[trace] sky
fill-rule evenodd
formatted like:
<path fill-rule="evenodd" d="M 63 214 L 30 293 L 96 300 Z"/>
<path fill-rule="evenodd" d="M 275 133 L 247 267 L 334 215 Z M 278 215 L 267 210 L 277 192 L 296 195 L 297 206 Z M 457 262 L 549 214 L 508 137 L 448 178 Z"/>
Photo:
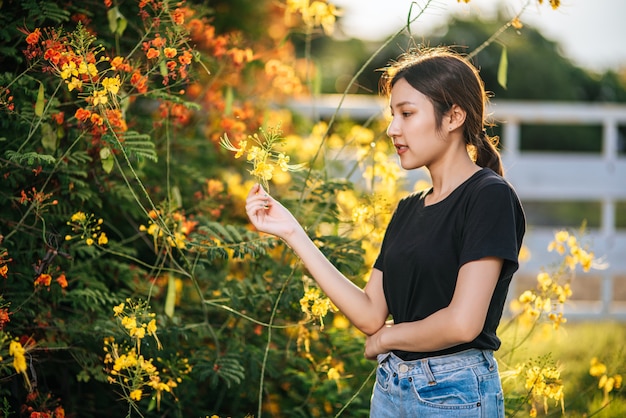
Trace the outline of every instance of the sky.
<path fill-rule="evenodd" d="M 536 28 L 548 39 L 555 41 L 561 46 L 564 55 L 580 67 L 593 71 L 602 72 L 611 69 L 626 68 L 626 0 L 561 0 L 561 6 L 556 10 L 552 10 L 547 0 L 540 4 L 535 0 L 470 0 L 467 4 L 462 0 L 432 0 L 425 12 L 412 27 L 412 33 L 418 37 L 427 35 L 431 29 L 445 23 L 450 14 L 488 18 L 494 16 L 499 5 L 503 5 L 507 17 L 513 17 L 527 1 L 532 1 L 521 17 L 522 23 Z M 395 32 L 405 25 L 412 0 L 331 0 L 331 2 L 343 10 L 342 24 L 348 36 L 369 40 L 380 40 Z M 426 4 L 428 0 L 417 0 L 413 10 L 413 16 Z"/>

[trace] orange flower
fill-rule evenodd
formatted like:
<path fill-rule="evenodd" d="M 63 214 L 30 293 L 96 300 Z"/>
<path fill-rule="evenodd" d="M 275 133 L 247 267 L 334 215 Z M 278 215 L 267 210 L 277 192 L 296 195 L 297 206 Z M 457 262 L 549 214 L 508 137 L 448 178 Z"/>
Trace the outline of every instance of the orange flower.
<path fill-rule="evenodd" d="M 65 274 L 61 274 L 56 280 L 59 285 L 63 288 L 67 288 L 68 284 Z"/>
<path fill-rule="evenodd" d="M 157 58 L 160 54 L 159 50 L 158 50 L 154 48 L 149 48 L 147 52 L 146 53 L 146 57 L 149 59 Z"/>
<path fill-rule="evenodd" d="M 52 278 L 51 275 L 47 274 L 40 274 L 34 283 L 35 287 L 40 286 L 44 286 L 49 287 L 51 283 Z"/>
<path fill-rule="evenodd" d="M 103 123 L 103 119 L 100 115 L 96 113 L 92 113 L 90 117 L 91 122 L 95 125 L 101 126 Z"/>
<path fill-rule="evenodd" d="M 179 25 L 183 25 L 184 23 L 185 13 L 184 15 L 184 10 L 180 8 L 177 8 L 172 15 L 172 18 L 175 24 Z"/>
<path fill-rule="evenodd" d="M 154 39 L 151 42 L 152 46 L 156 48 L 161 48 L 165 46 L 167 41 L 158 34 L 156 34 Z"/>
<path fill-rule="evenodd" d="M 52 120 L 56 122 L 59 125 L 63 124 L 64 120 L 64 112 L 58 112 L 56 113 L 51 113 L 50 115 Z"/>
<path fill-rule="evenodd" d="M 132 74 L 130 82 L 136 88 L 139 93 L 145 93 L 147 90 L 147 79 L 146 77 L 141 75 L 140 71 L 136 71 Z"/>
<path fill-rule="evenodd" d="M 79 108 L 75 113 L 75 118 L 80 121 L 83 122 L 87 121 L 90 117 L 92 112 L 88 110 L 83 108 Z"/>
<path fill-rule="evenodd" d="M 192 54 L 188 51 L 184 51 L 182 55 L 178 57 L 179 62 L 183 65 L 187 65 L 191 63 L 192 58 Z"/>
<path fill-rule="evenodd" d="M 6 264 L 0 267 L 0 276 L 7 278 L 8 271 L 8 267 Z"/>
<path fill-rule="evenodd" d="M 45 51 L 44 56 L 45 59 L 56 65 L 58 65 L 62 57 L 62 53 L 57 50 L 52 48 L 50 48 Z"/>
<path fill-rule="evenodd" d="M 30 45 L 32 45 L 38 43 L 41 35 L 41 32 L 39 28 L 36 28 L 34 31 L 29 34 L 26 38 L 26 42 Z"/>
<path fill-rule="evenodd" d="M 5 324 L 10 321 L 9 313 L 7 309 L 0 309 L 0 330 L 2 330 L 3 329 Z"/>
<path fill-rule="evenodd" d="M 167 47 L 163 51 L 166 58 L 170 59 L 174 58 L 177 54 L 177 50 L 175 48 Z"/>

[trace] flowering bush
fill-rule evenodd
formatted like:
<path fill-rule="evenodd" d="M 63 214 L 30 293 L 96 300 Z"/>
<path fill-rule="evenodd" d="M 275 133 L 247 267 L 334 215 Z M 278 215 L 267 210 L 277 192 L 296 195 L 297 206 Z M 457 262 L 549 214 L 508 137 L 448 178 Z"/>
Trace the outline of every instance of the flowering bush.
<path fill-rule="evenodd" d="M 330 260 L 359 285 L 363 285 L 395 203 L 415 186 L 401 187 L 401 172 L 390 160 L 384 119 L 367 123 L 301 120 L 277 105 L 286 98 L 307 94 L 315 68 L 310 57 L 297 58 L 289 33 L 300 29 L 309 37 L 331 34 L 340 11 L 326 1 L 255 2 L 258 14 L 247 27 L 240 13 L 252 2 L 217 2 L 209 9 L 204 2 L 161 0 L 70 2 L 43 1 L 4 2 L 0 37 L 10 40 L 3 49 L 3 70 L 0 74 L 0 174 L 3 182 L 0 203 L 0 416 L 55 417 L 72 416 L 252 416 L 289 414 L 299 416 L 365 415 L 369 402 L 373 364 L 362 357 L 363 339 L 307 276 L 291 251 L 278 241 L 250 230 L 242 202 L 254 181 L 271 182 L 273 190 L 298 217 Z M 560 308 L 571 292 L 559 275 L 545 272 L 537 289 L 521 295 L 516 320 L 531 325 L 546 317 L 556 326 L 565 322 Z M 524 406 L 531 412 L 547 398 L 562 403 L 558 371 L 551 364 L 536 362 L 513 367 L 530 394 Z M 571 246 L 567 266 L 588 265 L 594 256 L 557 235 L 555 249 Z M 606 374 L 593 363 L 592 368 L 606 399 L 622 383 L 618 373 Z M 357 187 L 357 174 L 367 187 Z M 251 170 L 237 158 L 245 156 Z"/>

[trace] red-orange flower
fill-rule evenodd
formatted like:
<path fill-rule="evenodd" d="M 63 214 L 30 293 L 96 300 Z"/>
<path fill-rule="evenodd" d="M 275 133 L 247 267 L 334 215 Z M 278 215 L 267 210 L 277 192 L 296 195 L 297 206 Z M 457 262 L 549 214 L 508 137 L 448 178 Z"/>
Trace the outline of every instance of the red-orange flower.
<path fill-rule="evenodd" d="M 64 112 L 57 112 L 55 113 L 51 113 L 50 115 L 52 120 L 56 122 L 59 125 L 63 124 L 64 120 Z"/>
<path fill-rule="evenodd" d="M 0 309 L 0 330 L 2 330 L 3 329 L 5 324 L 10 321 L 10 319 L 8 309 L 2 308 L 4 309 Z"/>
<path fill-rule="evenodd" d="M 67 288 L 68 284 L 65 274 L 61 274 L 56 280 L 59 285 L 63 288 Z"/>
<path fill-rule="evenodd" d="M 183 9 L 179 8 L 177 9 L 176 9 L 172 15 L 172 18 L 175 24 L 180 25 L 184 23 L 185 14 Z"/>
<path fill-rule="evenodd" d="M 91 122 L 95 125 L 101 126 L 102 125 L 104 121 L 102 117 L 98 114 L 96 113 L 92 113 L 90 117 Z"/>
<path fill-rule="evenodd" d="M 192 54 L 188 51 L 184 51 L 182 55 L 178 57 L 179 62 L 183 65 L 189 65 L 191 62 L 192 58 Z"/>
<path fill-rule="evenodd" d="M 135 71 L 132 75 L 130 81 L 132 85 L 136 88 L 139 93 L 145 93 L 147 90 L 147 79 L 146 77 L 141 75 L 140 71 Z"/>
<path fill-rule="evenodd" d="M 80 108 L 76 110 L 75 115 L 74 115 L 76 119 L 82 122 L 83 122 L 87 121 L 90 117 L 92 112 L 88 110 L 83 108 Z"/>
<path fill-rule="evenodd" d="M 26 37 L 26 41 L 29 45 L 33 45 L 39 42 L 39 39 L 41 35 L 41 32 L 39 28 L 37 28 Z"/>
<path fill-rule="evenodd" d="M 146 57 L 149 59 L 157 58 L 160 54 L 159 50 L 158 50 L 154 48 L 149 48 L 147 52 L 146 53 Z"/>
<path fill-rule="evenodd" d="M 152 46 L 156 48 L 161 48 L 165 46 L 167 41 L 158 34 L 156 34 L 154 39 L 151 42 Z"/>
<path fill-rule="evenodd" d="M 40 274 L 34 282 L 35 287 L 40 286 L 44 286 L 49 287 L 51 283 L 52 278 L 50 274 Z"/>

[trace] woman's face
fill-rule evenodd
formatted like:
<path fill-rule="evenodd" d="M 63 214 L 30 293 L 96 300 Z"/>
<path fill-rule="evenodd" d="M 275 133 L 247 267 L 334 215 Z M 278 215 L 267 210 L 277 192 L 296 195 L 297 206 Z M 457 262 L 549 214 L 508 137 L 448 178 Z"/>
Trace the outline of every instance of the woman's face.
<path fill-rule="evenodd" d="M 391 138 L 398 154 L 401 166 L 407 170 L 419 168 L 423 166 L 428 167 L 437 162 L 445 151 L 447 142 L 436 122 L 434 107 L 429 98 L 414 88 L 405 80 L 405 79 L 401 79 L 396 82 L 391 91 L 390 104 L 392 119 L 386 132 Z"/>

